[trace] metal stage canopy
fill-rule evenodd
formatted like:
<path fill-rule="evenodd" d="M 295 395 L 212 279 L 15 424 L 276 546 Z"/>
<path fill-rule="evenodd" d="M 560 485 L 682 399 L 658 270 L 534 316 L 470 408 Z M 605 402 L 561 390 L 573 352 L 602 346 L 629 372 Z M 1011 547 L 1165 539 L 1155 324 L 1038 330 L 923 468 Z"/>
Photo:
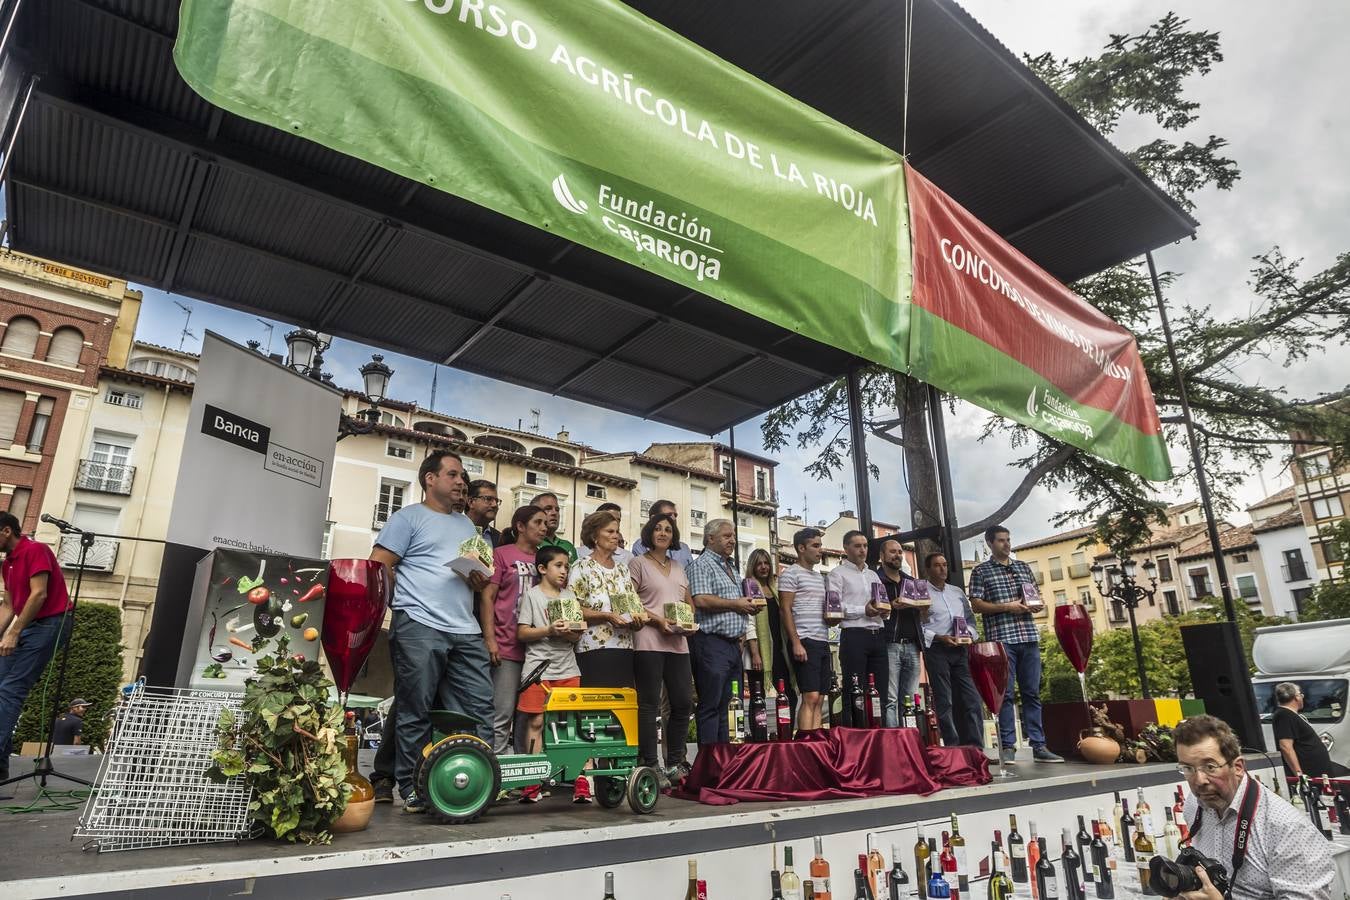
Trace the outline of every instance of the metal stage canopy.
<path fill-rule="evenodd" d="M 591 250 L 296 137 L 227 114 L 194 94 L 178 75 L 171 58 L 179 5 L 171 0 L 23 0 L 8 52 L 38 80 L 21 123 L 5 188 L 11 245 L 21 250 L 525 386 L 703 433 L 716 433 L 844 373 L 851 356 Z M 1015 56 L 951 0 L 914 0 L 908 147 L 916 168 L 1048 271 L 1067 282 L 1194 233 L 1197 223 L 1026 69 Z M 899 0 L 857 0 L 853 2 L 632 0 L 637 9 L 759 78 L 898 152 L 902 141 L 904 3 Z"/>

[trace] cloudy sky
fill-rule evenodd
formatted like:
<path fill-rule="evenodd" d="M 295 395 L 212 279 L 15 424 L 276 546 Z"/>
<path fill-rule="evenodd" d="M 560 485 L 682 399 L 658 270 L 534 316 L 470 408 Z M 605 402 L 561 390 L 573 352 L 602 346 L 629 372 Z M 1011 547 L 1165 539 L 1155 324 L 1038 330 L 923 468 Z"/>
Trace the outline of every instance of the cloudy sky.
<path fill-rule="evenodd" d="M 1281 5 L 1275 17 L 1269 4 L 1228 0 L 1193 0 L 1179 7 L 1195 27 L 1220 31 L 1225 60 L 1211 75 L 1188 86 L 1190 96 L 1202 103 L 1201 119 L 1186 136 L 1201 142 L 1211 133 L 1227 137 L 1243 176 L 1231 192 L 1210 192 L 1198 197 L 1199 240 L 1161 249 L 1155 254 L 1160 266 L 1185 274 L 1169 295 L 1170 304 L 1210 305 L 1223 312 L 1245 312 L 1253 299 L 1246 283 L 1252 257 L 1278 242 L 1290 257 L 1305 259 L 1305 275 L 1321 270 L 1350 245 L 1350 180 L 1342 174 L 1350 151 L 1350 109 L 1344 101 L 1341 37 L 1350 31 L 1350 5 L 1307 2 Z M 541 430 L 550 433 L 566 428 L 574 438 L 607 450 L 642 448 L 650 441 L 688 438 L 685 432 L 445 368 L 440 369 L 435 408 L 441 412 L 513 427 L 539 409 Z M 1015 52 L 1077 57 L 1097 53 L 1111 32 L 1138 32 L 1173 8 L 1166 3 L 1111 0 L 965 0 L 965 7 Z M 1006 447 L 976 441 L 986 413 L 964 404 L 947 423 L 960 520 L 980 519 L 1001 500 L 1017 474 L 1002 463 L 1010 454 Z M 269 340 L 266 325 L 253 317 L 147 289 L 139 339 L 195 350 L 206 327 L 237 340 Z M 801 469 L 815 454 L 795 450 L 779 454 L 778 484 L 782 508 L 825 520 L 855 503 L 851 471 L 840 471 L 832 483 L 806 478 Z M 1254 383 L 1285 384 L 1302 395 L 1340 388 L 1346 381 L 1344 364 L 1323 355 L 1289 370 L 1276 361 L 1248 364 L 1237 373 Z M 883 473 L 872 494 L 875 516 L 908 527 L 909 518 L 898 448 L 874 440 L 867 448 Z M 401 399 L 431 404 L 432 367 L 428 362 L 389 355 L 396 372 L 391 393 Z M 1048 518 L 1067 504 L 1041 489 L 1009 520 L 1016 541 L 1049 534 Z M 340 341 L 327 359 L 340 384 L 360 385 L 356 369 L 370 356 L 371 349 Z M 1289 483 L 1288 475 L 1274 464 L 1245 486 L 1238 499 L 1243 506 Z M 761 450 L 758 421 L 737 428 L 737 445 Z M 1150 131 L 1127 123 L 1113 139 L 1125 149 Z M 1193 483 L 1178 482 L 1162 486 L 1167 499 L 1193 498 Z M 275 323 L 271 348 L 284 351 L 285 324 Z M 185 315 L 175 301 L 191 306 L 190 337 L 183 338 Z"/>

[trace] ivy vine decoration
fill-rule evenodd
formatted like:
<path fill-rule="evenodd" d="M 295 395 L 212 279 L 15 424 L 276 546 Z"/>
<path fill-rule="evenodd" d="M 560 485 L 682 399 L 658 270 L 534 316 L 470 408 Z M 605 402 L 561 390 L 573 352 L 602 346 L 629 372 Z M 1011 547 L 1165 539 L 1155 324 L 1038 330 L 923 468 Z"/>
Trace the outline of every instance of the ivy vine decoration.
<path fill-rule="evenodd" d="M 283 634 L 276 642 L 275 654 L 256 658 L 256 675 L 246 682 L 240 721 L 231 710 L 223 710 L 217 724 L 218 749 L 212 753 L 213 764 L 205 774 L 218 783 L 243 774 L 255 790 L 251 806 L 252 818 L 272 836 L 306 844 L 327 844 L 333 838 L 329 829 L 345 809 L 351 787 L 343 783 L 348 771 L 342 752 L 343 709 L 329 700 L 331 684 L 317 661 L 287 654 L 289 641 Z"/>

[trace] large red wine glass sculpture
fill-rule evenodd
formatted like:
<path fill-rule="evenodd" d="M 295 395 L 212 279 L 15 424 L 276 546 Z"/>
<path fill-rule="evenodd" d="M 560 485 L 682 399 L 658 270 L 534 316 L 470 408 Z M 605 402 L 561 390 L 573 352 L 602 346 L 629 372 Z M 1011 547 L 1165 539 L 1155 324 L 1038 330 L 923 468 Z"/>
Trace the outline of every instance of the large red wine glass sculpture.
<path fill-rule="evenodd" d="M 999 754 L 999 769 L 996 777 L 1012 777 L 1012 773 L 1006 771 L 1003 761 L 1003 753 L 997 720 L 1007 688 L 1009 673 L 1009 665 L 1005 649 L 1001 643 L 996 641 L 984 641 L 971 644 L 968 649 L 969 664 L 975 685 L 984 703 L 995 719 L 996 746 Z"/>
<path fill-rule="evenodd" d="M 383 563 L 366 559 L 335 559 L 330 562 L 322 635 L 322 645 L 344 706 L 351 687 L 376 642 L 391 593 L 392 586 L 388 569 Z"/>
<path fill-rule="evenodd" d="M 1066 656 L 1077 672 L 1085 704 L 1089 703 L 1086 690 L 1085 673 L 1089 663 L 1093 642 L 1093 628 L 1091 619 L 1084 605 L 1063 603 L 1055 608 L 1055 631 L 1058 641 Z"/>

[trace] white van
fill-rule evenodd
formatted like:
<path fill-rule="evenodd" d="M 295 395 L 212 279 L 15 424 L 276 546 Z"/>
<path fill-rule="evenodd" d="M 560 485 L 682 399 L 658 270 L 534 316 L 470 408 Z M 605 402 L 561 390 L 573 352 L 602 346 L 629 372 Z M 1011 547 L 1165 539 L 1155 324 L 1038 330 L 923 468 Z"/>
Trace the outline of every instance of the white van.
<path fill-rule="evenodd" d="M 1326 621 L 1268 627 L 1256 629 L 1252 657 L 1258 671 L 1253 678 L 1257 707 L 1268 749 L 1278 753 L 1271 726 L 1273 712 L 1277 705 L 1273 695 L 1277 684 L 1288 681 L 1299 684 L 1306 702 L 1302 714 L 1327 746 L 1332 760 L 1350 767 L 1350 723 L 1346 717 L 1347 699 L 1350 694 L 1350 618 Z"/>

